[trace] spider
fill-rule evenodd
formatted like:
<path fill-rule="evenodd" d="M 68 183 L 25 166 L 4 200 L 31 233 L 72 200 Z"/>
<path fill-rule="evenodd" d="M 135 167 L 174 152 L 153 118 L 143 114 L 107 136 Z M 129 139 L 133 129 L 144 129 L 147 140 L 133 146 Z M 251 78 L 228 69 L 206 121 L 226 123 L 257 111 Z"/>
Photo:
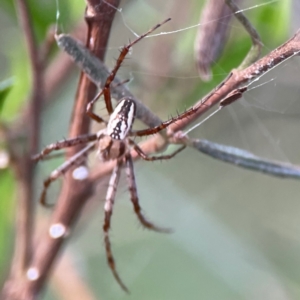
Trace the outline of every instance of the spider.
<path fill-rule="evenodd" d="M 44 181 L 44 186 L 40 199 L 40 203 L 45 206 L 49 206 L 46 201 L 46 193 L 51 183 L 75 166 L 82 164 L 85 160 L 87 154 L 93 150 L 98 146 L 98 155 L 101 161 L 115 160 L 116 164 L 111 175 L 106 195 L 104 207 L 105 214 L 103 227 L 105 248 L 108 264 L 116 280 L 124 291 L 128 292 L 128 289 L 122 281 L 116 269 L 114 257 L 113 257 L 109 235 L 110 225 L 116 193 L 122 167 L 125 165 L 130 196 L 134 211 L 142 225 L 149 229 L 160 232 L 169 232 L 168 229 L 158 227 L 146 219 L 142 213 L 137 192 L 131 150 L 133 148 L 141 158 L 147 161 L 152 161 L 166 159 L 170 159 L 183 150 L 186 146 L 182 146 L 170 155 L 148 156 L 135 142 L 130 136 L 147 136 L 157 133 L 166 128 L 173 123 L 190 115 L 193 111 L 189 111 L 168 120 L 155 127 L 133 132 L 132 127 L 135 118 L 136 104 L 133 100 L 127 97 L 121 99 L 113 110 L 110 91 L 111 84 L 124 59 L 132 46 L 171 19 L 168 19 L 163 22 L 155 26 L 132 42 L 122 48 L 118 58 L 114 67 L 107 78 L 102 90 L 87 105 L 86 112 L 91 118 L 99 123 L 106 123 L 106 128 L 99 131 L 95 134 L 88 134 L 50 144 L 39 153 L 33 156 L 34 161 L 43 160 L 50 152 L 82 144 L 89 144 L 78 152 L 53 171 L 48 178 Z M 110 116 L 108 122 L 93 112 L 93 104 L 103 95 L 107 110 Z"/>

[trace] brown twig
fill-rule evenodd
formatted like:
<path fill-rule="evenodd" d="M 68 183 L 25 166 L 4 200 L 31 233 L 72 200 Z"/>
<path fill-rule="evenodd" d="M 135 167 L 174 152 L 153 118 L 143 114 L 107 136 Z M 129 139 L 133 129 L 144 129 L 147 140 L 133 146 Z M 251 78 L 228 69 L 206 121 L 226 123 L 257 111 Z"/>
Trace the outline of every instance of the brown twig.
<path fill-rule="evenodd" d="M 187 112 L 192 109 L 195 110 L 195 114 L 188 118 L 186 118 L 171 125 L 167 130 L 169 140 L 164 140 L 159 136 L 154 137 L 143 143 L 141 147 L 145 153 L 152 153 L 160 151 L 164 149 L 168 143 L 172 142 L 177 143 L 190 145 L 185 141 L 183 141 L 177 133 L 192 123 L 193 121 L 201 116 L 215 105 L 219 103 L 222 99 L 226 98 L 228 94 L 234 91 L 243 84 L 248 84 L 252 82 L 294 55 L 299 55 L 300 51 L 300 30 L 298 30 L 296 34 L 289 40 L 247 68 L 241 71 L 233 70 L 225 80 L 216 88 L 204 98 L 199 100 L 194 106 L 190 108 Z M 92 180 L 98 180 L 103 176 L 110 173 L 115 164 L 111 162 L 96 168 L 91 175 Z M 132 154 L 135 159 L 139 159 L 134 151 Z"/>
<path fill-rule="evenodd" d="M 13 257 L 13 264 L 11 268 L 10 279 L 6 283 L 3 290 L 4 295 L 9 294 L 11 300 L 18 291 L 19 286 L 15 283 L 22 277 L 30 262 L 32 251 L 33 225 L 33 183 L 34 163 L 31 161 L 30 154 L 38 149 L 40 121 L 41 104 L 43 100 L 43 82 L 42 65 L 39 56 L 38 48 L 32 28 L 31 21 L 26 1 L 18 0 L 16 2 L 20 24 L 24 32 L 26 45 L 29 56 L 32 78 L 32 88 L 29 103 L 29 112 L 26 122 L 29 126 L 28 131 L 28 135 L 27 145 L 20 152 L 13 148 L 13 143 L 9 143 L 9 137 L 14 138 L 8 134 L 8 143 L 12 158 L 12 165 L 15 171 L 19 188 L 17 218 L 15 247 L 15 251 Z"/>
<path fill-rule="evenodd" d="M 300 53 L 300 30 L 298 30 L 296 34 L 289 40 L 259 60 L 243 70 L 233 70 L 225 80 L 221 83 L 211 92 L 206 96 L 198 101 L 191 109 L 195 109 L 195 114 L 172 125 L 167 129 L 170 136 L 175 132 L 185 128 L 193 121 L 198 118 L 232 92 L 243 84 L 248 85 L 259 78 L 266 73 L 288 59 Z"/>
<path fill-rule="evenodd" d="M 33 299 L 42 289 L 64 240 L 70 230 L 86 200 L 92 195 L 94 186 L 88 179 L 81 182 L 74 180 L 71 175 L 67 175 L 56 207 L 51 219 L 52 229 L 58 228 L 60 224 L 63 224 L 65 231 L 59 236 L 54 237 L 48 233 L 41 236 L 37 244 L 31 265 L 27 273 L 27 278 L 24 282 L 24 286 L 22 293 L 18 299 Z M 116 10 L 104 2 L 95 1 L 97 3 L 88 2 L 86 13 L 86 19 L 88 26 L 87 47 L 99 58 L 103 60 L 111 26 Z M 82 73 L 80 80 L 79 86 L 73 111 L 73 115 L 70 130 L 70 136 L 75 136 L 89 132 L 90 120 L 86 117 L 85 110 L 86 105 L 94 96 L 96 90 L 94 84 Z M 108 1 L 113 7 L 117 7 L 120 2 L 116 0 Z"/>
<path fill-rule="evenodd" d="M 237 91 L 238 87 L 244 84 L 248 85 L 267 72 L 278 65 L 285 60 L 296 54 L 300 51 L 300 34 L 298 31 L 295 36 L 285 43 L 258 61 L 242 71 L 234 70 L 231 73 L 222 83 L 204 98 L 199 100 L 195 105 L 182 114 L 190 115 L 192 109 L 195 114 L 173 124 L 167 130 L 169 139 L 156 136 L 143 143 L 142 147 L 145 153 L 152 153 L 161 151 L 171 142 L 180 143 L 180 140 L 176 139 L 176 133 L 186 127 L 223 99 L 233 94 Z M 105 66 L 94 57 L 89 54 L 88 51 L 82 49 L 79 44 L 68 36 L 63 36 L 62 39 L 67 39 L 69 43 L 70 49 L 63 47 L 83 69 L 87 71 L 92 81 L 99 83 L 103 77 L 107 77 L 107 70 Z M 91 174 L 91 181 L 98 180 L 111 172 L 116 162 L 109 162 L 107 163 L 98 165 Z M 117 87 L 114 91 L 117 97 L 120 98 L 129 92 L 123 86 L 120 92 Z M 149 126 L 157 125 L 157 120 L 153 121 L 152 117 L 153 112 L 149 116 L 150 124 L 141 119 Z M 137 100 L 138 109 L 143 112 L 147 111 L 145 105 Z M 225 103 L 230 104 L 242 97 L 230 97 L 231 101 L 222 102 L 223 107 Z M 74 55 L 73 50 L 81 52 L 81 55 Z M 247 88 L 240 89 L 238 95 L 247 90 Z M 135 159 L 139 159 L 134 151 L 132 155 Z M 148 115 L 145 112 L 143 116 Z M 116 79 L 116 83 L 120 82 Z"/>
<path fill-rule="evenodd" d="M 31 265 L 27 271 L 26 277 L 24 277 L 24 269 L 17 282 L 14 277 L 6 283 L 6 287 L 3 291 L 3 299 L 34 299 L 41 290 L 62 244 L 63 239 L 58 238 L 56 239 L 46 234 L 38 244 L 38 248 L 34 253 Z M 86 20 L 88 24 L 88 32 L 87 45 L 100 59 L 104 58 L 105 51 L 113 18 L 116 10 L 112 7 L 117 7 L 120 2 L 116 0 L 112 0 L 102 4 L 89 2 L 87 7 L 86 16 Z M 59 202 L 63 206 L 56 209 L 52 219 L 53 224 L 61 222 L 71 227 L 81 209 L 82 206 L 93 192 L 93 187 L 88 181 L 80 183 L 68 177 L 65 182 Z M 95 91 L 95 86 L 86 76 L 82 75 L 80 81 L 76 104 L 73 113 L 73 117 L 70 130 L 70 136 L 89 132 L 89 126 L 90 120 L 86 116 L 85 111 L 86 103 L 93 98 Z M 39 110 L 39 106 L 36 100 L 38 92 L 34 89 L 33 97 L 35 106 L 31 108 Z M 31 141 L 31 153 L 36 153 L 37 138 Z M 31 52 L 29 57 L 34 57 L 36 63 L 38 56 L 37 50 L 33 56 Z M 34 125 L 35 130 L 39 129 L 35 116 Z M 26 10 L 23 6 L 24 2 L 20 1 L 21 11 Z M 21 169 L 30 171 L 31 169 L 23 165 Z M 27 16 L 24 16 L 25 22 L 31 19 Z M 33 164 L 27 155 L 27 163 Z M 26 210 L 26 217 L 32 213 L 32 208 L 29 213 Z M 26 181 L 25 185 L 26 189 L 29 186 Z M 24 28 L 28 29 L 27 24 L 25 24 Z M 32 179 L 33 175 L 26 177 Z M 33 114 L 38 113 L 34 109 Z M 26 242 L 31 241 L 27 237 Z M 16 165 L 21 166 L 17 161 Z M 28 261 L 25 267 L 28 268 Z M 34 72 L 38 68 L 33 68 Z M 39 88 L 43 87 L 40 83 Z M 31 38 L 29 44 L 32 44 Z M 36 80 L 33 85 L 36 86 Z M 27 252 L 22 250 L 23 254 Z M 31 112 L 28 116 L 32 116 Z"/>
<path fill-rule="evenodd" d="M 194 110 L 195 114 L 173 124 L 168 129 L 168 134 L 170 137 L 176 132 L 185 128 L 186 127 L 223 99 L 233 92 L 239 87 L 244 84 L 248 85 L 264 74 L 292 56 L 296 55 L 299 51 L 299 30 L 295 35 L 295 36 L 281 46 L 277 48 L 264 57 L 243 70 L 233 70 L 228 77 L 206 96 L 198 101 L 198 102 L 184 113 L 188 115 L 191 110 Z M 92 56 L 87 50 L 83 50 L 81 46 L 73 39 L 69 36 L 61 36 L 57 43 L 61 43 L 60 47 L 69 53 L 78 65 L 86 71 L 92 81 L 99 84 L 103 78 L 106 78 L 107 74 L 107 69 L 104 64 L 99 61 L 96 57 Z M 149 109 L 140 101 L 133 97 L 127 89 L 123 86 L 119 86 L 112 90 L 114 94 L 118 99 L 125 95 L 134 98 L 137 104 L 138 110 L 142 112 L 140 117 L 139 113 L 136 117 L 140 119 L 150 127 L 158 125 L 156 123 L 161 121 L 151 112 L 148 114 Z M 72 53 L 74 49 L 81 52 L 80 55 Z M 67 47 L 62 44 L 69 44 L 70 48 Z M 120 82 L 116 79 L 115 83 Z"/>

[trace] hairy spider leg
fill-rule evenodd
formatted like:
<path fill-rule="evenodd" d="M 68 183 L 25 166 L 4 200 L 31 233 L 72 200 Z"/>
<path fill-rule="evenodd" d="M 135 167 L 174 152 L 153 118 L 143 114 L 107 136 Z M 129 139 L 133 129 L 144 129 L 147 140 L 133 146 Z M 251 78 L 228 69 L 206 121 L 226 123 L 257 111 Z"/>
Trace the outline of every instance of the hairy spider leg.
<path fill-rule="evenodd" d="M 44 180 L 44 185 L 42 193 L 40 199 L 40 203 L 44 206 L 49 207 L 53 206 L 52 204 L 48 204 L 46 201 L 46 193 L 50 185 L 50 184 L 63 175 L 72 167 L 76 165 L 81 163 L 86 157 L 89 152 L 93 150 L 96 144 L 96 142 L 94 142 L 84 148 L 62 164 L 56 169 L 52 172 L 48 178 Z"/>
<path fill-rule="evenodd" d="M 133 162 L 130 153 L 129 153 L 125 155 L 126 167 L 126 171 L 129 190 L 132 204 L 133 204 L 134 210 L 138 218 L 142 225 L 146 228 L 154 231 L 161 232 L 170 233 L 171 231 L 170 229 L 166 228 L 162 228 L 155 225 L 146 219 L 143 215 L 141 210 L 141 206 L 139 204 L 139 199 L 138 197 L 136 184 L 134 172 Z"/>
<path fill-rule="evenodd" d="M 143 160 L 150 161 L 163 160 L 167 160 L 172 158 L 186 148 L 186 146 L 184 145 L 179 148 L 172 153 L 168 155 L 160 155 L 150 156 L 145 153 L 138 144 L 137 144 L 132 140 L 130 138 L 129 142 L 131 146 L 132 145 L 134 149 L 137 153 Z"/>
<path fill-rule="evenodd" d="M 181 120 L 189 117 L 195 114 L 198 108 L 194 107 L 192 107 L 181 114 L 168 120 L 164 122 L 161 123 L 161 124 L 154 127 L 149 128 L 132 132 L 132 133 L 129 134 L 132 136 L 146 136 L 158 133 L 159 132 L 170 126 L 172 124 L 177 122 Z"/>
<path fill-rule="evenodd" d="M 60 150 L 65 148 L 72 147 L 77 145 L 86 143 L 94 141 L 98 138 L 98 134 L 83 134 L 85 135 L 81 135 L 74 138 L 66 139 L 51 144 L 44 148 L 41 152 L 37 154 L 32 156 L 32 160 L 36 161 L 36 162 L 43 159 L 49 154 L 53 151 Z"/>
<path fill-rule="evenodd" d="M 131 47 L 158 28 L 163 25 L 167 22 L 171 20 L 171 18 L 169 18 L 164 21 L 163 22 L 158 24 L 140 36 L 135 40 L 127 45 L 123 47 L 121 51 L 114 67 L 107 78 L 103 88 L 97 95 L 94 99 L 89 102 L 86 109 L 86 112 L 90 117 L 98 122 L 98 120 L 103 120 L 102 118 L 97 115 L 93 112 L 93 106 L 99 97 L 103 95 L 108 113 L 109 113 L 109 115 L 113 113 L 113 110 L 111 98 L 110 86 L 115 77 L 117 72 L 121 66 L 122 63 L 129 51 Z"/>
<path fill-rule="evenodd" d="M 116 266 L 112 251 L 111 246 L 109 235 L 110 225 L 114 202 L 116 196 L 117 186 L 120 178 L 120 174 L 122 165 L 122 159 L 118 160 L 117 159 L 117 163 L 113 170 L 112 174 L 110 178 L 109 185 L 106 196 L 105 204 L 104 207 L 105 215 L 103 227 L 104 235 L 104 240 L 107 260 L 109 267 L 112 272 L 114 277 L 124 291 L 129 292 L 127 288 L 121 279 L 116 269 Z"/>
<path fill-rule="evenodd" d="M 87 105 L 87 113 L 91 118 L 99 123 L 104 122 L 106 124 L 108 123 L 102 118 L 93 112 L 93 110 L 91 106 L 89 109 Z M 96 95 L 90 102 L 94 103 L 92 105 L 97 101 L 102 94 L 102 90 L 100 90 Z M 113 85 L 112 87 L 113 89 L 130 81 L 131 80 L 127 79 Z"/>

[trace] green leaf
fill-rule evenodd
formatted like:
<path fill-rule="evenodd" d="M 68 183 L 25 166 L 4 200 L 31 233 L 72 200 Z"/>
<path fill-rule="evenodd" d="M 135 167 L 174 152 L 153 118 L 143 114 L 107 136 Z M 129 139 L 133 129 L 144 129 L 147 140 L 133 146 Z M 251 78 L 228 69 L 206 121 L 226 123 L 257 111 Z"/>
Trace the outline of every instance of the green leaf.
<path fill-rule="evenodd" d="M 0 83 L 0 114 L 2 111 L 2 109 L 4 105 L 5 99 L 6 99 L 8 94 L 11 90 L 14 84 L 14 78 L 10 78 L 5 80 L 1 82 Z"/>
<path fill-rule="evenodd" d="M 5 169 L 0 172 L 1 191 L 0 212 L 0 251 L 1 255 L 0 256 L 0 270 L 3 271 L 8 268 L 9 261 L 8 257 L 12 251 L 13 241 L 14 206 L 14 200 L 15 196 L 14 194 L 16 190 L 15 183 L 11 170 Z M 3 274 L 1 271 L 1 275 Z"/>

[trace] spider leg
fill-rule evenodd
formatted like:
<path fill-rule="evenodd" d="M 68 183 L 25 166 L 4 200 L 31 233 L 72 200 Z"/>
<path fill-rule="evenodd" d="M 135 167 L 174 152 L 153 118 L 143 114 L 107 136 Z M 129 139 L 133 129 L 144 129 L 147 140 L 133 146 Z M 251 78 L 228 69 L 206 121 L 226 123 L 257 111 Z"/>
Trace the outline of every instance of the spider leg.
<path fill-rule="evenodd" d="M 86 113 L 93 119 L 99 123 L 105 123 L 107 126 L 107 121 L 106 121 L 98 115 L 93 112 L 93 106 L 94 104 L 99 98 L 103 93 L 103 92 L 104 91 L 100 90 L 93 99 L 89 102 L 87 106 Z M 131 80 L 127 79 L 123 81 L 113 85 L 113 88 L 117 88 L 116 87 L 124 84 L 130 81 Z"/>
<path fill-rule="evenodd" d="M 62 164 L 50 174 L 50 176 L 45 180 L 44 181 L 44 185 L 42 193 L 40 198 L 40 202 L 43 206 L 48 207 L 54 206 L 52 205 L 47 203 L 46 200 L 46 193 L 51 183 L 60 177 L 68 171 L 72 167 L 77 164 L 80 164 L 88 153 L 89 151 L 93 150 L 93 149 L 96 144 L 95 142 L 91 144 L 84 148 Z"/>
<path fill-rule="evenodd" d="M 145 153 L 139 146 L 139 145 L 134 142 L 133 140 L 129 140 L 129 142 L 133 147 L 134 149 L 141 158 L 147 161 L 165 160 L 171 159 L 172 158 L 180 152 L 186 148 L 186 146 L 184 145 L 176 150 L 171 154 L 167 155 L 162 155 L 150 156 Z"/>
<path fill-rule="evenodd" d="M 44 162 L 46 160 L 51 160 L 56 158 L 60 158 L 65 156 L 67 152 L 66 151 L 64 152 L 55 153 L 45 156 L 47 157 L 43 157 Z"/>
<path fill-rule="evenodd" d="M 94 104 L 97 100 L 103 93 L 103 90 L 100 90 L 96 95 L 87 105 L 86 112 L 90 118 L 91 117 L 94 120 L 99 123 L 103 123 L 107 124 L 107 122 L 101 117 L 93 112 L 93 106 Z"/>
<path fill-rule="evenodd" d="M 109 115 L 113 113 L 112 101 L 111 100 L 110 86 L 115 77 L 117 72 L 121 66 L 122 63 L 126 56 L 130 50 L 131 47 L 137 43 L 142 39 L 167 22 L 172 19 L 169 18 L 164 21 L 163 22 L 158 24 L 136 39 L 132 42 L 123 47 L 121 51 L 114 67 L 107 78 L 103 88 L 97 95 L 95 98 L 88 103 L 86 112 L 90 116 L 97 121 L 97 115 L 96 115 L 92 112 L 94 103 L 96 102 L 99 97 L 103 95 L 108 113 L 109 113 Z"/>
<path fill-rule="evenodd" d="M 126 164 L 126 171 L 128 183 L 131 199 L 132 205 L 133 203 L 134 210 L 139 220 L 143 226 L 151 230 L 153 230 L 159 232 L 164 232 L 169 233 L 172 231 L 169 229 L 165 228 L 161 228 L 155 225 L 146 219 L 143 215 L 141 211 L 141 208 L 139 204 L 139 200 L 138 198 L 136 185 L 134 171 L 132 158 L 130 154 L 126 154 L 125 158 Z"/>
<path fill-rule="evenodd" d="M 104 207 L 105 213 L 105 217 L 103 226 L 104 236 L 105 247 L 107 259 L 108 264 L 116 280 L 124 291 L 129 292 L 127 288 L 121 279 L 116 269 L 115 261 L 112 253 L 110 240 L 109 233 L 111 218 L 113 211 L 113 207 L 117 189 L 118 181 L 119 183 L 121 169 L 122 165 L 122 160 L 118 160 L 116 165 L 113 171 L 109 182 L 109 186 L 107 191 L 105 203 Z"/>
<path fill-rule="evenodd" d="M 177 122 L 181 120 L 189 117 L 193 115 L 197 110 L 197 108 L 192 107 L 181 114 L 166 121 L 161 123 L 160 125 L 142 130 L 135 131 L 130 133 L 130 135 L 139 136 L 145 136 L 155 134 L 161 131 L 166 128 L 172 124 Z"/>
<path fill-rule="evenodd" d="M 84 134 L 86 135 L 77 136 L 79 137 L 59 141 L 55 143 L 50 144 L 39 153 L 35 155 L 32 156 L 32 160 L 37 161 L 44 159 L 44 157 L 50 153 L 55 150 L 59 150 L 65 148 L 72 147 L 76 145 L 87 143 L 93 141 L 97 140 L 97 134 Z"/>

